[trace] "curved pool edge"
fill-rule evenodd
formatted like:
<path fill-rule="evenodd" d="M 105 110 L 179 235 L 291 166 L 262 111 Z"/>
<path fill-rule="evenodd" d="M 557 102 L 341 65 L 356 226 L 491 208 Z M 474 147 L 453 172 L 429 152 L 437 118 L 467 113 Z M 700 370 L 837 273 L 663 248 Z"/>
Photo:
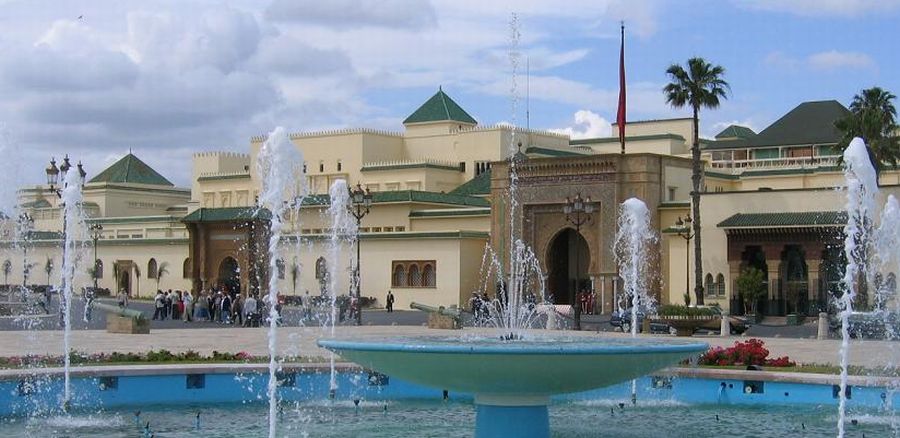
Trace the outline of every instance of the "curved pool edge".
<path fill-rule="evenodd" d="M 381 343 L 336 339 L 321 339 L 316 342 L 318 346 L 332 350 L 347 350 L 377 352 L 462 354 L 544 355 L 584 355 L 629 354 L 678 353 L 695 353 L 708 350 L 710 344 L 703 342 L 681 343 L 647 343 L 643 345 L 600 345 L 602 341 L 592 342 L 583 342 L 569 345 L 563 344 L 555 346 L 543 345 L 527 345 L 527 342 L 511 341 L 506 344 L 479 345 L 474 343 L 461 342 L 457 345 L 444 344 L 418 345 L 413 345 L 401 342 L 401 337 L 397 343 Z"/>
<path fill-rule="evenodd" d="M 215 364 L 170 364 L 158 365 L 142 364 L 77 366 L 71 368 L 71 377 L 146 376 L 197 374 L 234 374 L 249 373 L 268 374 L 268 364 L 217 363 Z M 788 383 L 826 385 L 839 384 L 840 376 L 836 374 L 744 370 L 695 367 L 674 366 L 660 369 L 652 374 L 661 376 L 695 378 L 713 380 L 727 379 L 736 380 L 755 380 Z M 61 377 L 64 373 L 63 367 L 49 367 L 45 368 L 14 368 L 0 369 L 0 381 L 19 380 L 36 376 L 45 377 Z M 847 380 L 850 385 L 864 387 L 883 387 L 897 384 L 899 377 L 885 376 L 850 375 Z M 284 372 L 301 372 L 318 373 L 330 371 L 330 363 L 285 363 L 280 366 Z M 361 371 L 366 368 L 349 361 L 340 361 L 335 364 L 336 370 L 340 372 Z"/>

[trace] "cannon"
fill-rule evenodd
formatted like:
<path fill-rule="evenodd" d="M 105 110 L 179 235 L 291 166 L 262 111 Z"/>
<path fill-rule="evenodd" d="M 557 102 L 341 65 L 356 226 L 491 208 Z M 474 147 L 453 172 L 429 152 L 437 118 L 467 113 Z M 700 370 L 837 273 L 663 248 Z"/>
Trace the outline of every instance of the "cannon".
<path fill-rule="evenodd" d="M 429 314 L 428 323 L 428 328 L 439 329 L 462 329 L 462 311 L 456 306 L 447 307 L 441 306 L 437 307 L 411 302 L 410 308 L 422 311 Z"/>
<path fill-rule="evenodd" d="M 149 334 L 149 322 L 144 313 L 140 311 L 102 303 L 92 302 L 91 307 L 107 312 L 107 332 L 112 333 L 143 334 Z"/>

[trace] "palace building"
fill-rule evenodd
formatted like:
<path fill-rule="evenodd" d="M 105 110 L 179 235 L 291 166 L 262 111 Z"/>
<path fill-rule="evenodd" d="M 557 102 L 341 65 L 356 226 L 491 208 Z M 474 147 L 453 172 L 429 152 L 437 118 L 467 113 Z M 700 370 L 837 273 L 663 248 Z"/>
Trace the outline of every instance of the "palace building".
<path fill-rule="evenodd" d="M 626 155 L 620 155 L 618 138 L 571 139 L 562 134 L 502 126 L 482 126 L 441 89 L 404 120 L 402 132 L 356 129 L 291 134 L 290 139 L 303 154 L 308 193 L 298 213 L 288 217 L 277 272 L 281 294 L 320 294 L 328 274 L 325 261 L 331 225 L 324 213 L 329 204 L 328 188 L 339 179 L 372 192 L 372 206 L 359 224 L 361 294 L 382 301 L 389 289 L 396 296 L 396 308 L 405 308 L 413 301 L 431 305 L 463 304 L 483 281 L 481 267 L 486 244 L 507 254 L 510 222 L 538 259 L 548 291 L 557 303 L 567 303 L 574 287 L 594 289 L 606 313 L 621 299 L 613 245 L 619 203 L 636 196 L 650 207 L 653 226 L 661 233 L 651 289 L 661 302 L 682 303 L 685 291 L 693 291 L 692 278 L 686 278 L 693 251 L 674 224 L 690 213 L 692 120 L 687 118 L 630 122 L 626 125 Z M 834 286 L 841 263 L 837 246 L 845 219 L 842 194 L 834 189 L 843 183 L 834 121 L 848 112 L 838 101 L 804 102 L 758 133 L 741 126 L 729 126 L 713 139 L 701 139 L 705 168 L 701 206 L 705 300 L 737 314 L 744 310 L 733 283 L 744 267 L 755 266 L 766 272 L 769 293 L 759 308 L 768 315 L 810 311 L 821 306 Z M 269 213 L 254 208 L 261 185 L 255 160 L 266 137 L 251 137 L 246 153 L 208 152 L 194 154 L 190 188 L 178 188 L 131 153 L 85 182 L 83 207 L 97 245 L 82 256 L 92 259 L 96 248 L 98 286 L 145 296 L 158 289 L 199 290 L 216 286 L 245 294 L 265 287 L 268 262 L 261 246 Z M 59 284 L 62 227 L 60 201 L 44 184 L 19 190 L 20 210 L 34 219 L 26 241 L 6 232 L 3 259 L 9 261 L 6 284 Z M 585 223 L 575 227 L 562 210 L 567 197 L 590 197 L 594 210 Z M 507 197 L 511 156 L 516 158 L 519 206 L 511 223 Z M 355 251 L 346 246 L 341 253 L 338 293 L 347 293 Z M 884 194 L 898 192 L 900 173 L 888 170 L 880 175 Z"/>

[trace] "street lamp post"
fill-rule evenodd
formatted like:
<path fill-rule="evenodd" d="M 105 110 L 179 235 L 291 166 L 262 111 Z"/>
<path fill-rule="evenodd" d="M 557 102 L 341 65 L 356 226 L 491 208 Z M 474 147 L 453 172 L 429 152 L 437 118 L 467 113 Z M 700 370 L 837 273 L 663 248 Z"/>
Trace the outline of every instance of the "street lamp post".
<path fill-rule="evenodd" d="M 694 235 L 691 231 L 690 225 L 693 219 L 688 215 L 683 219 L 679 216 L 677 219 L 673 228 L 677 231 L 677 235 L 685 240 L 686 250 L 686 255 L 685 259 L 686 267 L 686 289 L 685 296 L 690 297 L 690 241 L 693 239 Z"/>
<path fill-rule="evenodd" d="M 98 256 L 97 252 L 98 252 L 97 244 L 98 246 L 98 241 L 102 236 L 103 226 L 99 223 L 95 223 L 90 225 L 89 229 L 91 234 L 91 238 L 93 242 L 94 261 L 93 278 L 93 282 L 94 292 L 96 293 L 98 286 L 98 277 L 99 271 Z"/>
<path fill-rule="evenodd" d="M 575 227 L 576 233 L 580 236 L 580 227 L 590 221 L 594 208 L 590 197 L 583 199 L 578 192 L 574 199 L 566 198 L 566 202 L 563 208 L 567 222 L 571 223 Z M 574 310 L 574 326 L 575 330 L 581 330 L 581 308 L 578 299 L 578 291 L 580 284 L 580 252 L 578 246 L 575 249 L 575 263 L 576 267 L 574 285 L 571 295 L 571 300 Z"/>
<path fill-rule="evenodd" d="M 26 301 L 27 293 L 27 281 L 29 270 L 30 269 L 27 257 L 27 241 L 30 237 L 34 223 L 34 219 L 26 212 L 19 214 L 17 226 L 18 225 L 19 236 L 22 238 L 23 262 L 23 271 L 22 294 L 22 302 Z"/>
<path fill-rule="evenodd" d="M 357 183 L 356 188 L 348 187 L 350 197 L 347 207 L 352 216 L 356 219 L 356 263 L 353 272 L 353 279 L 356 291 L 356 325 L 362 325 L 361 312 L 361 305 L 360 258 L 360 227 L 362 218 L 369 213 L 372 202 L 372 195 L 368 188 L 363 189 L 361 184 Z"/>

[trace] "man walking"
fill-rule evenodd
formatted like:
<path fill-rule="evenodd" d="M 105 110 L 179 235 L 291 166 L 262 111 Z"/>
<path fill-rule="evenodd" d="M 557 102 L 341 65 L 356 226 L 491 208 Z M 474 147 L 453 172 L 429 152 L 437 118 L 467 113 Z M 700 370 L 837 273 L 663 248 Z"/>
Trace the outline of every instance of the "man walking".
<path fill-rule="evenodd" d="M 393 309 L 394 297 L 391 291 L 389 289 L 386 299 L 386 309 L 388 313 L 392 313 Z"/>

